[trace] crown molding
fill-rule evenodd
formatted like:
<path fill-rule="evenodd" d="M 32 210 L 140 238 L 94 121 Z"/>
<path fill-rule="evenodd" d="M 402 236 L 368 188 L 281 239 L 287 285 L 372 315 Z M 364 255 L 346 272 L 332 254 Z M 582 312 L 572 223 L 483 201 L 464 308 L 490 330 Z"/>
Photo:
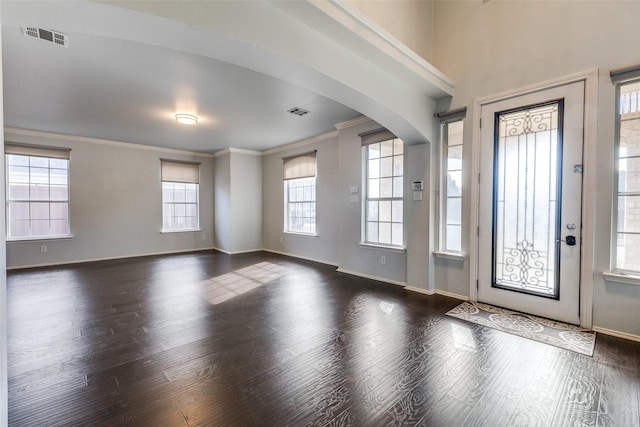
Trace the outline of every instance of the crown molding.
<path fill-rule="evenodd" d="M 374 121 L 368 117 L 363 115 L 347 121 L 339 123 L 334 125 L 337 130 L 340 130 L 354 126 L 369 122 L 370 122 Z"/>
<path fill-rule="evenodd" d="M 327 140 L 338 136 L 338 131 L 332 131 L 320 135 L 296 142 L 266 150 L 262 152 L 263 156 L 274 154 L 279 152 L 286 151 L 296 148 Z"/>
<path fill-rule="evenodd" d="M 4 130 L 5 141 L 12 142 L 13 137 L 19 136 L 40 138 L 48 140 L 54 140 L 62 142 L 88 143 L 95 144 L 151 151 L 188 155 L 192 155 L 209 158 L 213 158 L 213 154 L 194 151 L 183 150 L 142 144 L 102 139 L 82 136 L 61 134 L 49 132 L 9 127 L 5 127 Z"/>

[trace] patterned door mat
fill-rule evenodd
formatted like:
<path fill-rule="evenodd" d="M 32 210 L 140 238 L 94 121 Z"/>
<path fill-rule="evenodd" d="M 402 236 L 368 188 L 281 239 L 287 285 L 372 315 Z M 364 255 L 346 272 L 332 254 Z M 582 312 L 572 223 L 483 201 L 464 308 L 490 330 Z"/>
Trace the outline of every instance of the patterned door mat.
<path fill-rule="evenodd" d="M 447 315 L 537 341 L 555 346 L 589 356 L 593 355 L 595 340 L 595 332 L 589 331 L 578 326 L 562 323 L 480 303 L 464 302 L 446 313 Z"/>

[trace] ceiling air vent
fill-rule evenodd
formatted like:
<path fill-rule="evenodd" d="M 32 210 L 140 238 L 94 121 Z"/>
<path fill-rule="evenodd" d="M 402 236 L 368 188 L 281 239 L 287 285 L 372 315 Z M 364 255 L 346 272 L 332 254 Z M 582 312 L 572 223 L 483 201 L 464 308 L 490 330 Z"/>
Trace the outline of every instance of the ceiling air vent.
<path fill-rule="evenodd" d="M 68 46 L 68 37 L 64 34 L 51 30 L 44 29 L 35 27 L 22 27 L 22 32 L 24 35 L 42 40 L 66 47 Z"/>
<path fill-rule="evenodd" d="M 287 112 L 300 116 L 306 115 L 310 112 L 307 110 L 301 109 L 303 108 L 294 107 L 287 111 Z"/>

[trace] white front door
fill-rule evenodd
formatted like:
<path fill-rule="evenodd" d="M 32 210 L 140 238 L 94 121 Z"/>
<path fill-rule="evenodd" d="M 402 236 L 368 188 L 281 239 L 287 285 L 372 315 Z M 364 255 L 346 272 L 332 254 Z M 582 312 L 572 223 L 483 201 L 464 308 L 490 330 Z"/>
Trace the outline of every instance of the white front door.
<path fill-rule="evenodd" d="M 580 274 L 583 134 L 584 116 L 584 82 L 581 81 L 499 101 L 481 106 L 481 126 L 478 252 L 478 301 L 573 324 L 580 324 Z"/>

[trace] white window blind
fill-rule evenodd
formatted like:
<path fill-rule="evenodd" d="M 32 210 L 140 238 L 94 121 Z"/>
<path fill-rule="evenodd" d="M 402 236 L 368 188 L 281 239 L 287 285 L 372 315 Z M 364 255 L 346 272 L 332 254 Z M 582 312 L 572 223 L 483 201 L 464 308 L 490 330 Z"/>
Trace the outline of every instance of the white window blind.
<path fill-rule="evenodd" d="M 10 155 L 17 155 L 28 156 L 43 157 L 70 160 L 70 149 L 66 148 L 48 147 L 32 145 L 24 145 L 11 143 L 7 143 L 5 146 L 5 154 Z"/>
<path fill-rule="evenodd" d="M 307 153 L 293 157 L 283 158 L 284 180 L 315 177 L 316 175 L 316 153 L 314 150 L 313 152 Z"/>
<path fill-rule="evenodd" d="M 199 163 L 178 161 L 161 159 L 161 180 L 165 182 L 190 183 L 195 184 L 199 184 Z"/>

